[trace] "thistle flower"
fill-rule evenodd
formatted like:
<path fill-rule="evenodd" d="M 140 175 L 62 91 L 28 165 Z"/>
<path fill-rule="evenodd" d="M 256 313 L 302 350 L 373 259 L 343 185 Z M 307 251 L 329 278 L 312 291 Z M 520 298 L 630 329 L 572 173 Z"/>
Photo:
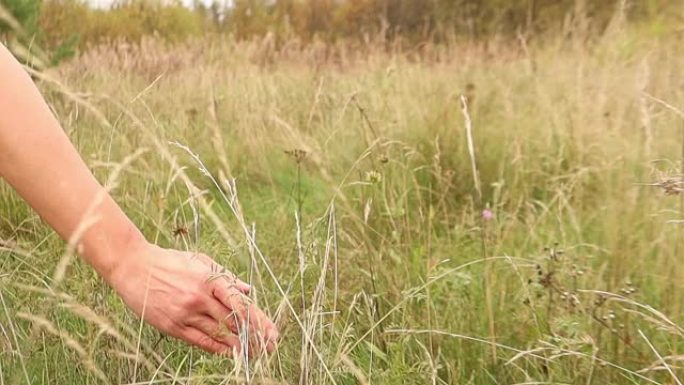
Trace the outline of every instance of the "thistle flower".
<path fill-rule="evenodd" d="M 485 221 L 488 221 L 493 219 L 494 218 L 494 214 L 491 209 L 487 208 L 485 208 L 482 212 L 482 216 Z"/>

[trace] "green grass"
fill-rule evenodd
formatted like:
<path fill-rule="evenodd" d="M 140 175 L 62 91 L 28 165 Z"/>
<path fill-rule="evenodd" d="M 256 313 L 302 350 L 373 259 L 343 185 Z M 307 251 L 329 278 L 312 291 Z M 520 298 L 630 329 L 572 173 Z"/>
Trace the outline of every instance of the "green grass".
<path fill-rule="evenodd" d="M 112 48 L 97 48 L 47 74 L 65 87 L 46 80 L 39 83 L 66 130 L 100 180 L 106 181 L 116 165 L 138 149 L 145 149 L 119 176 L 113 195 L 149 238 L 165 246 L 199 248 L 248 279 L 251 273 L 260 304 L 277 319 L 283 338 L 275 355 L 250 364 L 213 357 L 166 338 L 145 325 L 138 349 L 138 321 L 87 265 L 74 258 L 59 286 L 52 277 L 66 247 L 6 185 L 0 185 L 0 347 L 0 383 L 98 384 L 97 370 L 113 383 L 229 383 L 252 378 L 253 383 L 485 384 L 538 383 L 607 384 L 676 383 L 684 333 L 682 329 L 683 227 L 669 221 L 683 218 L 681 197 L 664 195 L 658 188 L 639 185 L 680 174 L 683 118 L 648 96 L 655 96 L 674 106 L 683 106 L 681 38 L 671 33 L 646 38 L 634 27 L 618 28 L 588 44 L 558 40 L 530 46 L 528 54 L 512 43 L 492 44 L 487 52 L 472 46 L 429 46 L 423 56 L 348 51 L 336 61 L 321 61 L 315 49 L 272 53 L 253 43 L 196 42 L 170 48 L 148 41 L 144 49 L 132 48 L 125 59 Z M 254 227 L 262 261 L 227 202 L 188 153 L 170 143 L 185 144 L 203 160 L 214 178 L 235 177 L 245 226 Z M 476 197 L 459 97 L 469 82 L 476 86 L 471 106 L 476 156 L 483 192 L 482 202 Z M 666 360 L 669 370 L 642 370 L 660 362 L 651 345 Z M 180 173 L 204 194 L 193 199 Z M 191 231 L 185 242 L 172 235 L 179 225 Z M 485 204 L 496 214 L 492 221 L 480 220 Z M 193 231 L 193 204 L 199 212 L 200 234 Z M 306 150 L 307 156 L 298 163 L 287 151 Z M 321 358 L 302 342 L 306 333 Z M 102 317 L 82 316 L 85 308 Z M 78 103 L 73 92 L 87 92 Z M 148 361 L 136 364 L 136 354 Z"/>

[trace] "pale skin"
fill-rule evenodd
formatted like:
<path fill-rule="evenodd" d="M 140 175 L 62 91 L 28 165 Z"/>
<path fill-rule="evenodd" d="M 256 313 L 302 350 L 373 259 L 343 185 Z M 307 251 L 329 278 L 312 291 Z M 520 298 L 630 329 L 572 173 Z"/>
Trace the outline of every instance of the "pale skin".
<path fill-rule="evenodd" d="M 229 355 L 247 348 L 250 355 L 273 350 L 278 337 L 276 326 L 247 296 L 251 288 L 203 254 L 161 248 L 148 242 L 142 234 L 92 174 L 62 129 L 29 76 L 4 46 L 0 44 L 0 176 L 65 240 L 75 245 L 80 256 L 94 268 L 136 314 L 158 330 L 211 353 Z M 242 346 L 237 333 L 249 333 L 249 347 Z"/>

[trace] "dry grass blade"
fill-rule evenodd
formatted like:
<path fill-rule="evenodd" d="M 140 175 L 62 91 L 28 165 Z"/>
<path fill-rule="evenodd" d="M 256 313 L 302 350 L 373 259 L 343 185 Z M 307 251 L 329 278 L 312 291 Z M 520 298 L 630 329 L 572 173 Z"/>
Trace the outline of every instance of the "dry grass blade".
<path fill-rule="evenodd" d="M 549 361 L 549 359 L 545 357 L 528 350 L 528 351 L 521 350 L 513 347 L 497 343 L 493 343 L 486 339 L 438 330 L 428 330 L 406 329 L 390 329 L 385 331 L 386 333 L 393 334 L 419 335 L 424 334 L 430 334 L 441 335 L 476 342 L 486 344 L 493 344 L 497 348 L 510 351 L 515 352 L 520 356 L 532 357 L 540 360 Z"/>
<path fill-rule="evenodd" d="M 472 121 L 469 110 L 467 97 L 465 95 L 461 95 L 460 99 L 462 111 L 465 123 L 467 145 L 474 184 L 478 199 L 479 200 L 478 204 L 481 204 L 483 199 L 482 190 L 479 172 L 477 165 L 473 133 Z"/>
<path fill-rule="evenodd" d="M 682 118 L 684 118 L 684 110 L 680 109 L 664 100 L 663 100 L 652 95 L 648 93 L 643 94 L 651 100 L 665 107 L 671 111 L 678 115 Z"/>
<path fill-rule="evenodd" d="M 655 316 L 659 324 L 661 324 L 673 332 L 681 336 L 684 336 L 684 329 L 669 319 L 666 315 L 649 305 L 640 303 L 629 298 L 613 293 L 597 290 L 590 290 L 580 289 L 579 292 L 591 293 L 603 296 L 608 299 L 635 306 L 636 307 L 645 310 Z"/>
<path fill-rule="evenodd" d="M 681 381 L 677 377 L 670 366 L 663 358 L 650 341 L 642 331 L 643 330 L 638 330 L 638 333 L 657 357 L 658 359 L 666 369 L 670 375 L 677 385 L 682 385 Z"/>

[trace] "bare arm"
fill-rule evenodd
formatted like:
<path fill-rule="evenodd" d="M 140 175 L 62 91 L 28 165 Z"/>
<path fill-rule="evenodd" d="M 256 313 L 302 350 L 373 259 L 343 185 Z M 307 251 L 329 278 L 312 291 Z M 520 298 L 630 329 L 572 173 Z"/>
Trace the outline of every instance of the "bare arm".
<path fill-rule="evenodd" d="M 68 240 L 73 234 L 99 195 L 100 202 L 89 217 L 98 219 L 81 237 L 82 254 L 107 280 L 116 266 L 119 253 L 128 248 L 139 247 L 144 241 L 143 236 L 91 174 L 54 117 L 30 78 L 4 47 L 0 47 L 0 173 L 61 237 Z"/>
<path fill-rule="evenodd" d="M 250 288 L 226 271 L 225 279 L 211 280 L 213 260 L 207 256 L 160 248 L 147 242 L 141 233 L 94 177 L 73 146 L 29 77 L 4 46 L 0 45 L 0 174 L 64 240 L 77 240 L 79 254 L 119 293 L 128 306 L 149 323 L 168 334 L 215 353 L 228 353 L 241 346 L 236 336 L 241 324 L 249 320 L 251 332 L 264 338 L 270 351 L 277 336 L 277 331 L 269 319 L 244 296 Z"/>

